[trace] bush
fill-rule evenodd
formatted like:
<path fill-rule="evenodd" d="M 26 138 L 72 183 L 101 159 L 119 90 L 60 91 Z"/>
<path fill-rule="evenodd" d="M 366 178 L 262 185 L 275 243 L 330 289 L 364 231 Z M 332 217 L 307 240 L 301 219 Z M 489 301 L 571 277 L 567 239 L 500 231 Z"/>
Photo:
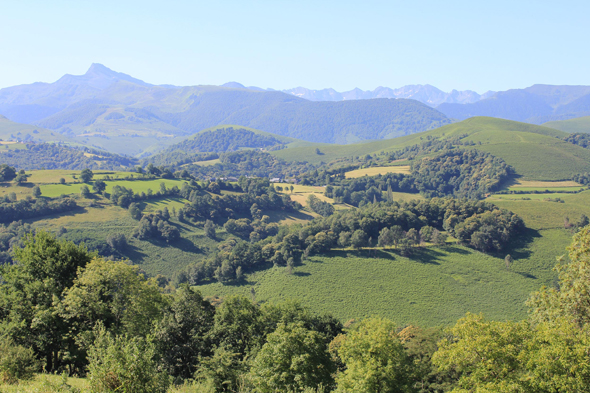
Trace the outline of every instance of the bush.
<path fill-rule="evenodd" d="M 125 235 L 121 233 L 112 233 L 114 234 L 109 234 L 106 239 L 107 244 L 114 250 L 119 251 L 120 251 L 124 250 L 127 246 L 128 245 L 127 240 Z"/>
<path fill-rule="evenodd" d="M 16 345 L 11 340 L 5 339 L 0 342 L 0 382 L 12 384 L 17 382 L 20 380 L 28 380 L 33 378 L 34 372 L 38 367 L 38 363 L 35 357 L 32 349 Z"/>
<path fill-rule="evenodd" d="M 165 393 L 169 385 L 169 380 L 167 374 L 159 371 L 154 359 L 155 349 L 152 342 L 140 337 L 117 336 L 113 337 L 102 328 L 98 328 L 97 338 L 89 352 L 88 376 L 91 392 L 97 393 L 118 391 L 128 393 Z"/>

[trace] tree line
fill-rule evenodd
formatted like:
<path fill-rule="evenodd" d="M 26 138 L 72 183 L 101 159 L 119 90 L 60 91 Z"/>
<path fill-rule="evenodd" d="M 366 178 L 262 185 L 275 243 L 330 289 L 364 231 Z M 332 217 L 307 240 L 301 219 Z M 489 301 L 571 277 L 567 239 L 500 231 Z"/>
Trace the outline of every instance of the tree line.
<path fill-rule="evenodd" d="M 10 223 L 14 221 L 42 216 L 52 214 L 62 213 L 76 209 L 78 206 L 75 200 L 67 197 L 49 200 L 43 198 L 18 200 L 13 202 L 0 202 L 0 223 Z"/>
<path fill-rule="evenodd" d="M 500 252 L 525 229 L 524 223 L 518 215 L 485 202 L 442 198 L 434 198 L 426 201 L 382 203 L 370 204 L 358 209 L 339 211 L 329 217 L 317 218 L 307 224 L 280 227 L 276 235 L 257 241 L 249 242 L 236 239 L 229 239 L 218 246 L 217 252 L 209 259 L 190 265 L 183 271 L 177 274 L 176 281 L 180 283 L 188 282 L 193 285 L 214 280 L 224 283 L 239 281 L 244 273 L 273 266 L 286 266 L 291 269 L 301 258 L 320 253 L 339 247 L 353 247 L 358 249 L 366 247 L 396 247 L 405 255 L 411 255 L 413 247 L 426 241 L 441 245 L 445 244 L 446 236 L 442 235 L 443 230 L 461 243 L 484 252 Z"/>

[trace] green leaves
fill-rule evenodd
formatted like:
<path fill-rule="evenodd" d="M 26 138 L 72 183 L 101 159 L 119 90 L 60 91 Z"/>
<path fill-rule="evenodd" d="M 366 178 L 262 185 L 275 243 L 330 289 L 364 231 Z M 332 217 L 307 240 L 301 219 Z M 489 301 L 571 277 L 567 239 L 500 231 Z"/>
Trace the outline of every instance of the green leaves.
<path fill-rule="evenodd" d="M 336 376 L 337 392 L 403 392 L 410 391 L 410 383 L 411 367 L 409 359 L 401 342 L 395 331 L 396 327 L 391 321 L 379 318 L 370 318 L 362 321 L 356 329 L 348 334 L 341 341 L 337 350 L 338 355 L 347 369 Z"/>
<path fill-rule="evenodd" d="M 263 393 L 281 391 L 302 391 L 308 388 L 318 388 L 321 392 L 333 385 L 332 373 L 336 370 L 331 360 L 323 335 L 316 331 L 306 329 L 302 322 L 285 325 L 281 323 L 274 332 L 268 335 L 267 340 L 253 362 L 250 375 L 255 391 Z"/>

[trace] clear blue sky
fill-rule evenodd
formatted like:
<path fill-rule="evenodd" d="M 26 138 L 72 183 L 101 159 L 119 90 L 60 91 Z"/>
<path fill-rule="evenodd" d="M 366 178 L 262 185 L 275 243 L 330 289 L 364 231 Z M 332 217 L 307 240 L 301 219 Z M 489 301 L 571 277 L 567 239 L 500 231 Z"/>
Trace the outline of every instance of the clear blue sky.
<path fill-rule="evenodd" d="M 331 87 L 341 91 L 358 87 L 365 90 L 379 86 L 398 87 L 409 84 L 431 84 L 447 91 L 451 89 L 470 89 L 480 92 L 524 87 L 537 83 L 590 85 L 590 22 L 590 2 L 586 1 L 319 1 L 109 1 L 29 1 L 3 0 L 0 18 L 0 87 L 38 81 L 53 82 L 65 73 L 83 74 L 93 61 L 152 83 L 181 85 L 220 84 L 233 80 L 248 85 L 281 89 L 300 86 L 316 89 Z"/>

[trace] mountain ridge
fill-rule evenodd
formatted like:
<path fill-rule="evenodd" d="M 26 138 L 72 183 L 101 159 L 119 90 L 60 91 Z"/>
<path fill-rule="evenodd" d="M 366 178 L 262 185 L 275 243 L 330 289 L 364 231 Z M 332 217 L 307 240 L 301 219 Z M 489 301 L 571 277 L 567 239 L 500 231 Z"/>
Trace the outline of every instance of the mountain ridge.
<path fill-rule="evenodd" d="M 0 90 L 0 113 L 20 123 L 32 124 L 56 131 L 69 137 L 81 139 L 82 143 L 121 154 L 138 155 L 174 142 L 174 138 L 180 137 L 222 124 L 233 124 L 315 142 L 346 143 L 404 135 L 435 128 L 451 122 L 446 116 L 429 106 L 414 100 L 394 100 L 382 98 L 370 100 L 350 100 L 338 102 L 314 102 L 278 91 L 267 91 L 255 88 L 245 88 L 236 81 L 219 87 L 206 85 L 177 87 L 153 85 L 94 63 L 84 75 L 76 76 L 67 75 L 50 84 L 44 83 L 12 87 Z"/>

